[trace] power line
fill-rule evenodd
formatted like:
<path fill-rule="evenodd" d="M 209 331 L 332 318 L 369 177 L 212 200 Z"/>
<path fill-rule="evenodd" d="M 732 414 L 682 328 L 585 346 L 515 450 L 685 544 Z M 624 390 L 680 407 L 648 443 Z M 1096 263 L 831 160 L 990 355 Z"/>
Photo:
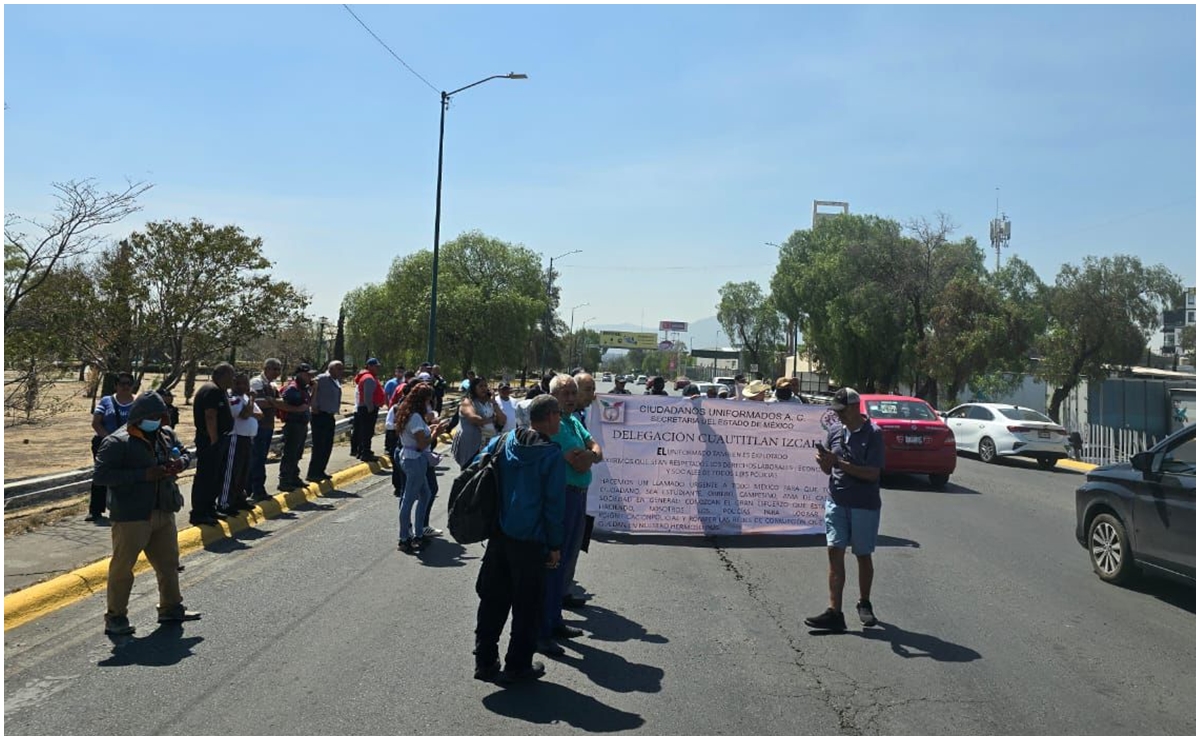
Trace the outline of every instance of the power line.
<path fill-rule="evenodd" d="M 341 6 L 381 45 L 399 62 L 414 75 L 436 93 L 440 94 L 439 90 L 409 65 L 397 54 L 355 14 L 346 3 Z"/>

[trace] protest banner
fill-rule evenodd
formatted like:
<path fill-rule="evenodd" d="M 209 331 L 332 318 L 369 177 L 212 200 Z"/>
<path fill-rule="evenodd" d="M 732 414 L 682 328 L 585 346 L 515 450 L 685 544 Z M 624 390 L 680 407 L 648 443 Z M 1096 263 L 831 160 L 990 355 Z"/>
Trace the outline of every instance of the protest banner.
<path fill-rule="evenodd" d="M 714 535 L 761 534 L 823 534 L 827 479 L 815 462 L 814 446 L 826 439 L 826 430 L 837 418 L 828 407 L 788 403 L 772 404 L 703 398 L 639 397 L 604 395 L 599 397 L 600 424 L 593 430 L 604 452 L 604 461 L 596 465 L 588 496 L 587 512 L 596 517 L 595 529 L 609 532 Z"/>

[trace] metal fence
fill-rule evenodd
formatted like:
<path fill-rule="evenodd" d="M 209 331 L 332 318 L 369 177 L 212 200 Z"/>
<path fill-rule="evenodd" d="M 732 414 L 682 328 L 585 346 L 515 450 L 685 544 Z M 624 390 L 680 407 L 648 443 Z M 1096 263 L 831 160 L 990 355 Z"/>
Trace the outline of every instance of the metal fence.
<path fill-rule="evenodd" d="M 1096 424 L 1085 424 L 1079 431 L 1082 438 L 1082 451 L 1077 457 L 1084 462 L 1099 465 L 1126 462 L 1136 453 L 1147 450 L 1157 442 L 1157 438 L 1145 432 L 1127 428 L 1118 428 L 1103 426 Z"/>

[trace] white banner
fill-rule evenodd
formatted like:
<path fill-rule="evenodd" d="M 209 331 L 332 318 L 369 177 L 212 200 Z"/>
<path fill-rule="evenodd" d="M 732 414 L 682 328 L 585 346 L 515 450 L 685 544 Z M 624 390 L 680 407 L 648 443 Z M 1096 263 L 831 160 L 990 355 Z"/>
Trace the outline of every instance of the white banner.
<path fill-rule="evenodd" d="M 773 403 L 678 397 L 600 395 L 600 423 L 591 429 L 603 449 L 604 461 L 594 467 L 586 511 L 596 517 L 595 529 L 612 532 L 714 535 L 759 534 L 811 534 L 824 532 L 824 510 L 828 480 L 815 463 L 814 444 L 825 441 L 825 429 L 837 418 L 828 407 L 788 403 Z"/>

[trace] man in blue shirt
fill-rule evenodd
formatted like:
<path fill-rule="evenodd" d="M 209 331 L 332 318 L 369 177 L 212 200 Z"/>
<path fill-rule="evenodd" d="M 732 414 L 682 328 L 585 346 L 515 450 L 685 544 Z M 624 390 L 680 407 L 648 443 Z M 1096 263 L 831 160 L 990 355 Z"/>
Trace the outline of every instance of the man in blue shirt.
<path fill-rule="evenodd" d="M 816 460 L 822 471 L 830 476 L 825 518 L 828 550 L 830 605 L 821 615 L 804 619 L 806 625 L 815 629 L 841 632 L 847 629 L 841 607 L 845 579 L 845 549 L 851 546 L 858 562 L 860 596 L 856 609 L 864 627 L 878 624 L 870 600 L 870 592 L 873 580 L 873 553 L 879 526 L 881 505 L 879 477 L 884 466 L 884 443 L 881 429 L 862 414 L 859 394 L 853 388 L 845 387 L 836 392 L 830 406 L 837 413 L 840 423 L 829 428 L 826 444 L 816 450 Z"/>
<path fill-rule="evenodd" d="M 396 365 L 394 372 L 394 377 L 386 382 L 384 386 L 384 391 L 389 407 L 391 404 L 391 400 L 395 390 L 404 380 L 405 376 L 405 368 L 401 365 Z"/>
<path fill-rule="evenodd" d="M 544 574 L 558 572 L 564 539 L 563 520 L 566 465 L 560 448 L 552 440 L 565 418 L 553 396 L 535 398 L 530 408 L 531 426 L 492 439 L 484 451 L 495 454 L 500 488 L 499 527 L 487 543 L 476 585 L 480 601 L 477 614 L 475 679 L 486 681 L 508 682 L 535 679 L 544 674 L 544 664 L 533 661 L 541 612 Z M 510 610 L 512 614 L 511 636 L 503 672 L 499 660 L 498 643 Z"/>

